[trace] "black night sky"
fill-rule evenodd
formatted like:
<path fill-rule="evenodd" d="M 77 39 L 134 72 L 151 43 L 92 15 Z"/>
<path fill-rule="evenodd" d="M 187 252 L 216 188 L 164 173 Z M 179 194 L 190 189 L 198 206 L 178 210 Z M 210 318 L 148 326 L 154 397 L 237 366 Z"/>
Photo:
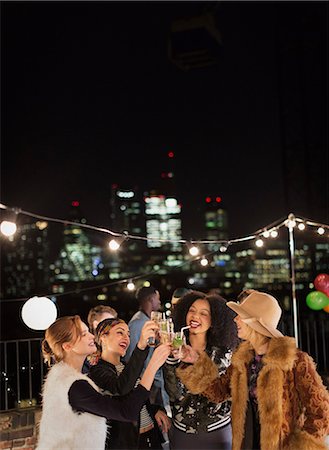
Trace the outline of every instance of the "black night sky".
<path fill-rule="evenodd" d="M 327 142 L 327 2 L 148 2 L 66 2 L 35 2 L 1 1 L 2 165 L 1 203 L 52 217 L 66 218 L 71 201 L 78 199 L 89 224 L 108 227 L 110 187 L 112 183 L 140 185 L 142 189 L 157 188 L 164 158 L 168 150 L 174 151 L 176 160 L 175 176 L 178 196 L 183 206 L 186 238 L 202 238 L 197 234 L 195 214 L 206 195 L 220 195 L 228 212 L 231 238 L 246 235 L 292 212 L 324 223 L 328 222 L 328 205 Z M 168 56 L 169 41 L 191 50 L 200 43 L 187 32 L 178 44 L 170 28 L 175 20 L 199 16 L 206 13 L 212 14 L 223 43 L 214 46 L 216 65 L 182 71 Z M 284 51 L 296 56 L 291 66 L 298 76 L 293 97 L 289 88 L 296 83 L 285 84 L 282 73 L 288 73 Z M 291 135 L 307 128 L 307 133 L 296 138 L 303 146 L 287 144 L 287 128 Z M 308 175 L 306 154 L 314 168 Z M 299 198 L 287 194 L 289 190 L 298 192 Z M 286 120 L 286 104 L 292 120 Z M 291 111 L 297 111 L 298 127 Z M 289 162 L 283 155 L 288 146 Z M 301 77 L 310 72 L 311 80 Z M 320 200 L 315 208 L 314 198 Z"/>

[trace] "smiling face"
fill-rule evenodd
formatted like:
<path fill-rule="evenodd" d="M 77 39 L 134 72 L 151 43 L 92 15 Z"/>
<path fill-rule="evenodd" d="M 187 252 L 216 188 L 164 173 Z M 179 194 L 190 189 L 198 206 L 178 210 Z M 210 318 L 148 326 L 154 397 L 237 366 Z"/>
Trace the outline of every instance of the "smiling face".
<path fill-rule="evenodd" d="M 71 349 L 75 354 L 80 355 L 85 357 L 93 353 L 97 350 L 94 339 L 94 334 L 90 333 L 88 328 L 86 324 L 82 322 L 81 321 L 80 328 L 80 334 L 75 342 L 70 345 L 72 345 Z"/>
<path fill-rule="evenodd" d="M 248 337 L 250 333 L 250 330 L 247 324 L 244 323 L 241 319 L 239 315 L 237 315 L 234 319 L 235 324 L 236 322 L 237 327 L 238 337 L 241 339 L 246 340 Z"/>
<path fill-rule="evenodd" d="M 208 301 L 204 299 L 198 299 L 191 305 L 186 316 L 186 324 L 191 327 L 189 330 L 190 334 L 195 334 L 206 333 L 211 325 L 211 317 L 210 306 Z"/>
<path fill-rule="evenodd" d="M 106 351 L 122 357 L 126 354 L 127 349 L 130 343 L 130 337 L 129 328 L 127 324 L 123 322 L 115 325 L 110 328 L 108 332 L 104 333 L 101 337 L 102 350 L 106 348 Z"/>

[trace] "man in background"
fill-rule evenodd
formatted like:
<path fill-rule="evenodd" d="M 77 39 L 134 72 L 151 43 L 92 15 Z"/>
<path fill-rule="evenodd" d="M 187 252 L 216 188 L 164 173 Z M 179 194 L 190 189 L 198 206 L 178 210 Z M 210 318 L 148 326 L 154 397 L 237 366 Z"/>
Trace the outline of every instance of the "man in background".
<path fill-rule="evenodd" d="M 128 324 L 130 332 L 130 344 L 123 360 L 128 361 L 139 340 L 142 328 L 146 321 L 150 320 L 151 312 L 154 311 L 159 311 L 161 307 L 161 303 L 159 291 L 152 286 L 147 287 L 143 286 L 137 290 L 136 295 L 140 309 L 133 315 Z M 152 387 L 150 397 L 150 403 L 159 404 L 166 408 L 167 412 L 170 411 L 168 394 L 166 392 L 164 386 L 164 379 L 161 367 L 157 372 Z M 154 348 L 150 348 L 149 353 L 144 365 L 143 371 L 144 371 L 153 353 Z"/>
<path fill-rule="evenodd" d="M 112 318 L 117 318 L 118 314 L 116 310 L 113 308 L 107 305 L 98 305 L 90 309 L 87 320 L 88 322 L 90 332 L 92 332 L 95 336 L 95 331 L 97 327 L 97 326 L 102 320 Z"/>
<path fill-rule="evenodd" d="M 180 287 L 175 289 L 172 295 L 171 302 L 171 309 L 173 310 L 176 304 L 182 296 L 192 291 L 189 289 L 184 287 Z"/>
<path fill-rule="evenodd" d="M 97 326 L 102 320 L 112 318 L 117 318 L 118 314 L 115 309 L 107 305 L 98 305 L 90 309 L 87 319 L 89 327 L 89 331 L 95 335 L 96 330 Z M 91 355 L 85 359 L 82 369 L 82 373 L 89 374 L 90 366 L 96 364 L 97 360 L 98 359 Z"/>

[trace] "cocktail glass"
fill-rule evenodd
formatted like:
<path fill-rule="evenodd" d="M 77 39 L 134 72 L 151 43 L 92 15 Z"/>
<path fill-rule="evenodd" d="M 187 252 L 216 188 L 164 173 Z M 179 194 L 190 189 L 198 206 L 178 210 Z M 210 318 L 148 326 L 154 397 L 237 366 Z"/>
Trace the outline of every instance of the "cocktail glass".
<path fill-rule="evenodd" d="M 177 359 L 181 359 L 183 356 L 183 346 L 186 345 L 186 339 L 183 333 L 181 332 L 175 332 L 174 334 L 173 332 L 172 346 L 173 350 L 173 354 Z"/>

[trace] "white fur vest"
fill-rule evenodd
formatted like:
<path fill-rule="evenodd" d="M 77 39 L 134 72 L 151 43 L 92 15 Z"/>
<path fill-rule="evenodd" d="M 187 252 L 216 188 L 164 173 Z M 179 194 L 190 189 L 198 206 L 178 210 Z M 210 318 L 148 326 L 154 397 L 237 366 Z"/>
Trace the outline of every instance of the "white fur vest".
<path fill-rule="evenodd" d="M 39 441 L 36 450 L 64 450 L 83 449 L 104 450 L 106 437 L 106 419 L 86 412 L 82 413 L 78 413 L 73 410 L 68 400 L 68 393 L 73 382 L 80 379 L 88 381 L 95 389 L 99 391 L 97 387 L 88 376 L 82 374 L 64 362 L 61 362 L 54 365 L 49 371 L 43 387 L 42 398 L 42 414 L 39 426 Z"/>

